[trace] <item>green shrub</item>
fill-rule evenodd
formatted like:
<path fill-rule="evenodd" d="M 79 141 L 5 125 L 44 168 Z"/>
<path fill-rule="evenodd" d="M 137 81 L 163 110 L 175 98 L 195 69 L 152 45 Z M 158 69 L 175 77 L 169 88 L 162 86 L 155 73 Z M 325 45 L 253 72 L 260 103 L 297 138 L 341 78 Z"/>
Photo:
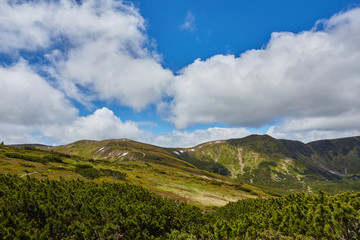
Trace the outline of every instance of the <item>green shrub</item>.
<path fill-rule="evenodd" d="M 94 179 L 94 178 L 98 178 L 104 176 L 110 176 L 115 179 L 121 180 L 125 180 L 126 176 L 127 176 L 126 173 L 122 173 L 122 172 L 109 169 L 96 169 L 92 166 L 87 164 L 77 164 L 75 170 L 75 172 L 87 178 Z"/>

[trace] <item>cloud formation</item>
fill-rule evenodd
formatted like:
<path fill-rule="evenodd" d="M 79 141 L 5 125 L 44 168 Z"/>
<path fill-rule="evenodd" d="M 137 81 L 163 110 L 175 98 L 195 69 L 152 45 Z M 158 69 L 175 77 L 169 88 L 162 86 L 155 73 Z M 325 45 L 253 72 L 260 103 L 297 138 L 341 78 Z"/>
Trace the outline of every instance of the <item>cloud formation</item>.
<path fill-rule="evenodd" d="M 93 0 L 82 1 L 81 5 L 72 0 L 52 1 L 41 0 L 28 2 L 15 2 L 7 0 L 0 3 L 0 51 L 7 53 L 13 53 L 20 50 L 33 51 L 41 50 L 52 64 L 47 70 L 57 79 L 60 87 L 71 97 L 80 101 L 85 99 L 115 101 L 123 105 L 132 107 L 136 110 L 141 110 L 150 104 L 160 102 L 165 87 L 172 77 L 171 71 L 164 69 L 160 63 L 161 57 L 155 52 L 148 48 L 148 38 L 145 33 L 144 20 L 134 6 L 122 1 L 104 0 L 99 1 Z M 88 96 L 82 96 L 84 91 L 78 91 L 79 87 L 86 90 Z"/>
<path fill-rule="evenodd" d="M 42 142 L 43 134 L 41 130 L 41 126 L 56 124 L 59 122 L 66 124 L 70 123 L 73 119 L 77 117 L 78 110 L 71 105 L 62 92 L 56 89 L 52 86 L 43 78 L 36 73 L 31 68 L 26 61 L 20 60 L 17 64 L 6 67 L 0 66 L 0 81 L 1 85 L 0 90 L 0 140 L 9 143 L 27 143 Z"/>
<path fill-rule="evenodd" d="M 122 120 L 115 115 L 112 111 L 105 107 L 96 110 L 93 114 L 86 116 L 82 117 L 78 117 L 70 123 L 66 124 L 56 124 L 45 126 L 43 128 L 43 132 L 45 136 L 60 140 L 63 143 L 67 143 L 76 141 L 80 139 L 98 140 L 126 138 L 135 139 L 140 138 L 138 137 L 147 134 L 142 130 L 140 130 L 137 123 L 130 121 L 123 122 Z"/>
<path fill-rule="evenodd" d="M 44 142 L 48 144 L 65 144 L 77 141 L 82 139 L 97 140 L 127 138 L 138 141 L 165 147 L 192 147 L 208 141 L 220 140 L 243 137 L 253 133 L 244 128 L 219 128 L 217 127 L 199 130 L 191 132 L 174 130 L 168 133 L 157 135 L 141 129 L 141 124 L 133 121 L 123 121 L 115 115 L 113 111 L 105 107 L 95 110 L 91 115 L 80 117 L 74 117 L 71 121 L 64 123 L 62 122 L 37 125 L 0 122 L 0 140 L 7 144 L 18 143 L 29 143 Z"/>
<path fill-rule="evenodd" d="M 0 91 L 0 122 L 5 123 L 28 125 L 39 124 L 46 124 L 58 122 L 67 122 L 73 119 L 79 111 L 71 105 L 62 92 L 54 88 L 45 80 L 33 71 L 24 60 L 22 60 L 14 66 L 6 67 L 0 67 L 0 80 L 1 84 Z"/>
<path fill-rule="evenodd" d="M 247 51 L 239 56 L 229 55 L 217 55 L 205 60 L 198 59 L 181 70 L 176 76 L 161 65 L 161 56 L 156 51 L 146 33 L 145 21 L 134 6 L 124 1 L 106 0 L 84 0 L 81 4 L 73 0 L 49 0 L 19 1 L 5 0 L 0 2 L 0 53 L 10 56 L 13 61 L 11 65 L 0 65 L 0 139 L 10 143 L 31 142 L 66 143 L 82 139 L 128 138 L 162 146 L 191 146 L 207 141 L 243 137 L 252 133 L 243 127 L 259 127 L 272 124 L 267 133 L 275 137 L 308 141 L 325 138 L 360 135 L 360 59 L 360 7 L 340 13 L 327 20 L 318 21 L 312 30 L 297 33 L 283 32 L 273 33 L 270 41 L 263 49 Z M 122 121 L 111 109 L 101 108 L 86 116 L 80 116 L 72 98 L 87 106 L 99 100 L 133 108 L 136 112 L 154 103 L 167 114 L 177 130 L 161 135 L 156 135 L 142 129 L 141 124 L 131 121 Z M 234 128 L 212 128 L 190 132 L 186 131 L 187 126 L 210 123 L 226 123 Z M 194 14 L 189 10 L 180 28 L 189 31 L 196 30 Z M 37 56 L 34 62 L 21 59 L 23 55 Z"/>
<path fill-rule="evenodd" d="M 296 34 L 288 32 L 273 33 L 270 41 L 264 49 L 256 50 L 250 50 L 237 57 L 233 55 L 217 55 L 205 60 L 198 59 L 183 69 L 176 79 L 168 93 L 174 97 L 170 105 L 171 113 L 170 119 L 178 128 L 182 129 L 194 124 L 220 122 L 236 126 L 258 127 L 270 124 L 276 124 L 283 119 L 300 122 L 304 119 L 314 119 L 301 126 L 307 129 L 321 129 L 321 126 L 332 125 L 332 130 L 355 129 L 359 126 L 357 120 L 360 113 L 360 102 L 358 98 L 360 87 L 360 8 L 334 15 L 330 20 L 320 22 L 324 29 L 316 29 L 320 24 L 319 22 L 314 29 Z M 334 122 L 335 116 L 344 120 Z"/>
<path fill-rule="evenodd" d="M 239 138 L 247 136 L 253 133 L 244 128 L 223 128 L 215 127 L 213 128 L 203 129 L 199 129 L 192 132 L 183 131 L 175 130 L 169 133 L 153 136 L 149 139 L 144 139 L 145 142 L 149 142 L 160 146 L 169 147 L 192 147 L 205 142 L 219 140 L 224 140 L 234 138 Z"/>

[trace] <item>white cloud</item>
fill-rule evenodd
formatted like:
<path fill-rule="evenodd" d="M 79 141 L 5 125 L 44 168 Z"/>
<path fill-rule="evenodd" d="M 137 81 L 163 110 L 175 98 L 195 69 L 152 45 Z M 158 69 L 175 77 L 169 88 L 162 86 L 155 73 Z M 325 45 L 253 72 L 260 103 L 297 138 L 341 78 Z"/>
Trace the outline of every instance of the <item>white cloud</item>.
<path fill-rule="evenodd" d="M 46 48 L 56 43 L 63 43 L 60 41 L 68 41 L 73 45 L 78 46 L 93 40 L 100 38 L 105 38 L 110 39 L 117 38 L 123 48 L 131 48 L 136 53 L 144 52 L 142 46 L 147 37 L 143 34 L 144 26 L 144 21 L 138 12 L 138 10 L 131 5 L 124 4 L 123 1 L 103 0 L 98 1 L 92 0 L 86 0 L 79 4 L 72 0 L 50 1 L 43 0 L 27 1 L 19 1 L 5 0 L 0 3 L 0 25 L 1 33 L 4 37 L 1 40 L 1 50 L 6 52 L 20 49 L 33 50 L 40 48 Z"/>
<path fill-rule="evenodd" d="M 206 129 L 196 130 L 192 132 L 183 131 L 179 131 L 175 130 L 169 133 L 160 135 L 154 136 L 150 139 L 144 139 L 144 141 L 161 146 L 166 147 L 192 147 L 205 142 L 219 140 L 225 140 L 233 138 L 239 138 L 247 136 L 253 133 L 244 128 L 223 128 L 215 127 Z"/>
<path fill-rule="evenodd" d="M 145 134 L 147 134 L 144 131 L 140 130 L 137 123 L 130 121 L 123 122 L 112 111 L 105 107 L 96 110 L 93 114 L 83 117 L 78 117 L 72 122 L 68 124 L 56 124 L 45 126 L 42 129 L 43 135 L 51 138 L 58 139 L 63 143 L 68 143 L 83 139 L 97 140 L 125 138 L 136 139 Z"/>
<path fill-rule="evenodd" d="M 335 130 L 322 130 L 312 129 L 300 131 L 282 129 L 281 126 L 272 126 L 267 133 L 267 134 L 279 139 L 283 139 L 298 140 L 303 142 L 306 143 L 313 141 L 327 139 L 332 139 L 348 137 L 359 136 L 360 134 L 360 130 L 352 129 L 354 130 L 341 130 L 343 131 Z"/>
<path fill-rule="evenodd" d="M 19 49 L 34 50 L 38 49 L 40 47 L 46 47 L 50 45 L 51 40 L 46 28 L 43 26 L 49 19 L 50 12 L 46 12 L 46 9 L 42 7 L 34 7 L 33 4 L 17 4 L 13 1 L 9 0 L 0 1 L 0 52 L 10 53 Z"/>
<path fill-rule="evenodd" d="M 5 143 L 34 143 L 42 141 L 40 126 L 43 125 L 55 124 L 61 122 L 65 124 L 71 122 L 78 115 L 78 110 L 69 103 L 62 92 L 54 88 L 45 80 L 33 71 L 25 60 L 21 60 L 16 64 L 9 67 L 0 67 L 0 141 L 5 141 Z"/>
<path fill-rule="evenodd" d="M 192 12 L 192 11 L 188 10 L 190 11 L 187 11 L 184 21 L 184 23 L 179 27 L 183 30 L 186 30 L 192 32 L 196 30 L 195 20 L 195 16 Z"/>
<path fill-rule="evenodd" d="M 169 133 L 157 135 L 145 130 L 141 129 L 142 122 L 123 121 L 118 117 L 109 109 L 105 107 L 96 110 L 93 114 L 82 117 L 77 117 L 73 122 L 66 124 L 53 124 L 41 127 L 42 136 L 54 139 L 59 139 L 58 143 L 68 143 L 83 139 L 99 140 L 127 138 L 138 141 L 165 147 L 191 147 L 201 143 L 210 141 L 244 137 L 253 133 L 244 128 L 221 128 L 217 127 L 190 132 L 184 131 L 179 131 L 175 130 Z"/>
<path fill-rule="evenodd" d="M 7 68 L 5 67 L 0 67 L 0 103 L 0 122 L 5 123 L 29 125 L 36 124 L 45 124 L 57 122 L 67 122 L 77 115 L 77 109 L 71 106 L 69 102 L 65 98 L 62 92 L 55 89 L 50 85 L 41 77 L 32 71 L 25 61 L 22 60 L 15 65 Z"/>
<path fill-rule="evenodd" d="M 13 144 L 34 143 L 41 143 L 41 136 L 37 135 L 34 126 L 30 126 L 19 124 L 0 122 L 0 142 L 4 142 L 6 144 Z"/>
<path fill-rule="evenodd" d="M 360 103 L 358 99 L 360 88 L 360 8 L 335 15 L 331 19 L 319 22 L 312 30 L 295 34 L 287 32 L 273 33 L 270 41 L 264 49 L 248 51 L 237 57 L 230 55 L 217 55 L 203 61 L 198 59 L 184 69 L 174 78 L 172 72 L 161 67 L 161 57 L 149 47 L 151 41 L 145 33 L 145 22 L 135 7 L 122 1 L 108 0 L 85 0 L 81 5 L 71 0 L 54 1 L 50 0 L 24 1 L 0 0 L 0 52 L 17 56 L 24 50 L 33 55 L 44 55 L 52 64 L 43 67 L 57 82 L 48 82 L 23 60 L 9 67 L 0 67 L 0 139 L 13 143 L 43 141 L 48 138 L 63 143 L 84 139 L 128 138 L 164 146 L 191 146 L 207 141 L 243 137 L 252 133 L 244 128 L 212 128 L 190 132 L 176 130 L 167 134 L 155 135 L 141 129 L 139 122 L 123 121 L 107 108 L 99 109 L 87 116 L 78 117 L 78 110 L 71 105 L 64 95 L 85 104 L 98 100 L 113 101 L 140 110 L 153 103 L 157 104 L 159 111 L 170 111 L 170 119 L 180 130 L 193 124 L 221 122 L 236 126 L 248 126 L 255 127 L 282 122 L 267 132 L 275 137 L 298 139 L 305 141 L 351 135 L 360 135 Z M 194 13 L 188 11 L 182 29 L 192 31 L 196 29 Z M 170 104 L 159 102 L 165 93 L 174 98 Z M 317 30 L 321 23 L 324 28 Z"/>
<path fill-rule="evenodd" d="M 72 81 L 91 90 L 96 93 L 96 98 L 104 100 L 110 100 L 114 99 L 118 101 L 123 105 L 127 105 L 139 110 L 147 106 L 148 104 L 160 101 L 165 87 L 172 76 L 171 72 L 162 68 L 161 65 L 149 57 L 137 58 L 118 52 L 116 43 L 105 41 L 96 41 L 98 42 L 88 43 L 82 48 L 71 51 L 68 59 L 62 62 L 58 63 L 58 69 L 63 79 L 72 79 Z"/>
<path fill-rule="evenodd" d="M 153 135 L 150 133 L 140 129 L 138 123 L 131 121 L 123 121 L 110 110 L 105 107 L 104 108 L 98 109 L 92 114 L 83 117 L 75 116 L 70 121 L 64 122 L 65 121 L 52 122 L 37 124 L 39 123 L 20 123 L 4 122 L 0 121 L 0 141 L 4 141 L 7 144 L 32 143 L 41 143 L 51 145 L 66 144 L 84 139 L 97 140 L 127 138 L 137 140 L 149 140 Z"/>
<path fill-rule="evenodd" d="M 185 128 L 192 124 L 219 122 L 227 123 L 231 125 L 256 127 L 275 123 L 281 118 L 301 120 L 305 118 L 317 119 L 319 127 L 337 116 L 341 116 L 344 121 L 338 121 L 334 129 L 354 129 L 358 127 L 357 121 L 360 111 L 360 102 L 358 98 L 360 89 L 360 9 L 355 9 L 333 16 L 330 20 L 322 22 L 324 26 L 324 31 L 311 30 L 295 34 L 287 32 L 273 33 L 270 41 L 264 49 L 248 51 L 238 57 L 231 55 L 217 55 L 203 61 L 198 59 L 182 70 L 169 90 L 169 95 L 175 96 L 170 106 L 171 110 L 170 120 L 179 128 Z"/>
<path fill-rule="evenodd" d="M 69 96 L 82 102 L 99 99 L 104 100 L 115 100 L 124 105 L 130 106 L 137 110 L 141 110 L 150 104 L 160 102 L 165 87 L 173 76 L 171 71 L 164 69 L 160 63 L 160 56 L 147 48 L 148 44 L 148 38 L 145 33 L 144 20 L 134 6 L 123 1 L 107 0 L 86 0 L 79 4 L 72 0 L 52 1 L 41 0 L 28 2 L 15 2 L 8 0 L 0 3 L 0 51 L 7 53 L 16 52 L 20 50 L 35 51 L 40 50 L 45 51 L 45 55 L 53 62 L 52 68 L 46 68 L 58 81 L 59 85 Z M 86 93 L 80 91 L 79 87 L 85 89 Z"/>
<path fill-rule="evenodd" d="M 300 140 L 304 142 L 307 142 L 324 139 L 330 139 L 344 137 L 356 136 L 360 135 L 360 113 L 351 111 L 336 116 L 324 117 L 319 117 L 293 118 L 285 119 L 281 124 L 277 126 L 273 126 L 268 130 L 267 134 L 277 138 L 284 138 L 289 139 Z"/>

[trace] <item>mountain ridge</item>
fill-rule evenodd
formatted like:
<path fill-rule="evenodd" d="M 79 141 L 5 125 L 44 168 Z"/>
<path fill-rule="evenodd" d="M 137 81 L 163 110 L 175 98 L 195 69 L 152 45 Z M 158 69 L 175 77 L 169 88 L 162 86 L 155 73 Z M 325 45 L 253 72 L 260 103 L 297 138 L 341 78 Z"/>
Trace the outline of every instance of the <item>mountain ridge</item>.
<path fill-rule="evenodd" d="M 126 181 L 142 186 L 160 195 L 201 205 L 223 205 L 230 201 L 256 197 L 264 197 L 295 192 L 314 192 L 320 189 L 335 193 L 345 190 L 360 191 L 360 137 L 354 137 L 322 140 L 305 143 L 298 141 L 274 138 L 268 135 L 252 135 L 242 138 L 206 142 L 189 148 L 165 148 L 128 139 L 111 139 L 99 141 L 93 140 L 82 140 L 61 146 L 19 145 L 15 149 L 5 145 L 0 148 L 0 172 L 18 174 L 22 176 L 32 176 L 40 179 L 64 177 L 68 179 L 86 179 L 90 176 L 92 181 L 123 181 L 118 176 L 122 177 L 123 172 L 126 176 Z M 41 163 L 27 163 L 35 159 Z M 95 175 L 80 175 L 90 173 Z M 48 154 L 52 156 L 43 156 Z"/>
<path fill-rule="evenodd" d="M 155 158 L 150 154 L 144 157 L 147 161 L 154 162 L 154 159 L 162 159 L 164 164 L 171 164 L 172 161 L 189 163 L 188 167 L 192 167 L 228 177 L 234 180 L 245 182 L 261 186 L 269 186 L 277 189 L 282 188 L 296 191 L 301 190 L 308 190 L 314 182 L 320 181 L 343 180 L 354 178 L 358 179 L 357 174 L 360 174 L 360 137 L 358 136 L 343 138 L 321 140 L 304 143 L 300 141 L 274 138 L 268 135 L 258 135 L 254 134 L 243 138 L 211 141 L 199 144 L 193 147 L 183 148 L 164 148 L 150 144 L 146 144 L 130 140 L 122 140 L 117 143 L 126 148 L 126 143 L 130 143 L 137 145 L 142 145 L 141 150 L 146 146 L 157 152 L 157 156 Z M 82 155 L 88 157 L 93 156 L 100 159 L 116 159 L 115 150 L 108 152 L 105 154 L 97 154 L 108 147 L 111 140 L 95 141 L 99 145 L 97 149 L 92 149 L 92 155 Z M 122 156 L 123 160 L 139 158 L 133 151 L 132 155 Z M 65 145 L 54 148 L 67 153 L 72 153 L 63 149 Z M 82 153 L 76 152 L 81 155 Z"/>

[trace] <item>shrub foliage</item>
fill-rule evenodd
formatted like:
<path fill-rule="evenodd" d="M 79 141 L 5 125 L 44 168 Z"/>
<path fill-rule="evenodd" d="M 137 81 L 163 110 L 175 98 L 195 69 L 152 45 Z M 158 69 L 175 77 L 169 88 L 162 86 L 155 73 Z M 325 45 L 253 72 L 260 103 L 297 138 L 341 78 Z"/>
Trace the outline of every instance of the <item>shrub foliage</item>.
<path fill-rule="evenodd" d="M 332 196 L 322 192 L 315 194 L 298 193 L 277 198 L 265 199 L 251 199 L 230 203 L 225 206 L 206 213 L 194 206 L 188 204 L 162 198 L 140 187 L 128 184 L 99 183 L 80 181 L 64 181 L 38 180 L 29 177 L 21 178 L 16 175 L 0 175 L 0 239 L 360 239 L 360 228 L 359 224 L 360 208 L 360 193 L 353 193 L 347 192 Z M 83 166 L 78 169 L 94 169 L 91 167 Z"/>

